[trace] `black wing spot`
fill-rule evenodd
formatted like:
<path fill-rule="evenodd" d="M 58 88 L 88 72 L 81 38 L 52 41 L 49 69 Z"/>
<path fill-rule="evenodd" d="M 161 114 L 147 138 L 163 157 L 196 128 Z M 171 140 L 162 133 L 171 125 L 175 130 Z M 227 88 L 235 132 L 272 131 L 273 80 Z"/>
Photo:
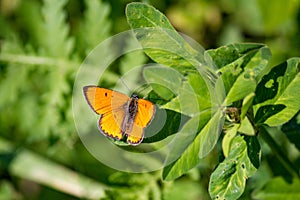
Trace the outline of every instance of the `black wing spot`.
<path fill-rule="evenodd" d="M 105 97 L 107 97 L 107 92 L 105 92 Z"/>

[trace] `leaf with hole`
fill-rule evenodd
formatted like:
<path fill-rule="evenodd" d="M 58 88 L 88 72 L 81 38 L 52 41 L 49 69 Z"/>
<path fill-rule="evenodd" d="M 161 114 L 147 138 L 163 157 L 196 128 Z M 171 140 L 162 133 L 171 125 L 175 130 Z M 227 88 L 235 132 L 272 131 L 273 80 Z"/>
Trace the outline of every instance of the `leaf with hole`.
<path fill-rule="evenodd" d="M 238 199 L 243 193 L 245 188 L 246 180 L 255 173 L 257 169 L 252 163 L 249 157 L 248 148 L 252 148 L 247 146 L 247 141 L 242 136 L 238 136 L 233 139 L 231 143 L 228 157 L 221 163 L 219 165 L 211 175 L 209 185 L 209 192 L 212 199 Z"/>
<path fill-rule="evenodd" d="M 228 157 L 231 143 L 234 138 L 235 137 L 240 126 L 240 124 L 234 124 L 233 126 L 227 129 L 223 138 L 222 143 L 222 147 L 223 153 L 225 157 Z"/>

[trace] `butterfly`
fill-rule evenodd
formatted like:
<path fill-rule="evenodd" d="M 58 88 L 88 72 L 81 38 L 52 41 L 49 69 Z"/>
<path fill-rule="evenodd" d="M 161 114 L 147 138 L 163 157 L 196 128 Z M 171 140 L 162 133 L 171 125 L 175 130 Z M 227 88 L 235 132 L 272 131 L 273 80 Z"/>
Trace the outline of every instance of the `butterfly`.
<path fill-rule="evenodd" d="M 109 137 L 117 140 L 121 140 L 126 134 L 127 138 L 127 143 L 133 145 L 137 145 L 141 143 L 143 139 L 144 135 L 144 130 L 152 120 L 154 116 L 155 112 L 155 106 L 152 102 L 143 99 L 139 99 L 137 95 L 133 95 L 130 97 L 122 93 L 107 89 L 94 86 L 84 86 L 83 91 L 84 95 L 87 102 L 93 111 L 101 116 L 98 122 L 98 127 L 100 131 L 105 135 Z"/>

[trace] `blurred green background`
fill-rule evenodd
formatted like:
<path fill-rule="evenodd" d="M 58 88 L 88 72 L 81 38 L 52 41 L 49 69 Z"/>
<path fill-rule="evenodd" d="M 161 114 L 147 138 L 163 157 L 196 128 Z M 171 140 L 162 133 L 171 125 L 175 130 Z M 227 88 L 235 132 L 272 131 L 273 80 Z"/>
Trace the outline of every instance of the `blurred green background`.
<path fill-rule="evenodd" d="M 72 89 L 77 70 L 89 51 L 106 38 L 129 29 L 125 14 L 125 5 L 133 1 L 67 0 L 0 0 L 0 178 L 0 199 L 98 199 L 104 196 L 105 190 L 107 199 L 164 199 L 208 199 L 207 188 L 209 176 L 216 164 L 215 159 L 209 158 L 200 166 L 175 182 L 165 182 L 160 180 L 160 172 L 145 174 L 129 174 L 118 172 L 103 165 L 90 155 L 82 144 L 76 132 L 72 114 Z M 216 48 L 226 44 L 240 42 L 254 42 L 268 44 L 273 54 L 271 64 L 277 64 L 291 57 L 300 56 L 300 0 L 212 0 L 172 0 L 150 1 L 143 1 L 151 4 L 166 15 L 177 30 L 195 39 L 206 49 Z M 126 56 L 117 63 L 103 81 L 104 86 L 110 86 L 123 73 L 126 64 L 137 65 L 147 62 L 147 58 L 141 54 L 137 56 Z M 247 198 L 253 188 L 250 183 L 243 198 Z"/>

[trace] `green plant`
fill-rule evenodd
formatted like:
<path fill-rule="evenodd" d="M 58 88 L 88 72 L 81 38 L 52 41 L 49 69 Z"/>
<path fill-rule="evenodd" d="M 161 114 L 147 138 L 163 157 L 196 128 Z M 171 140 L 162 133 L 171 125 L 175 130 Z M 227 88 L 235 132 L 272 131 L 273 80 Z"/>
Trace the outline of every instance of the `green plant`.
<path fill-rule="evenodd" d="M 144 68 L 142 72 L 146 81 L 152 88 L 148 98 L 167 111 L 167 122 L 161 131 L 153 137 L 145 138 L 143 143 L 150 143 L 157 148 L 170 138 L 175 139 L 172 151 L 168 158 L 169 164 L 161 171 L 149 173 L 137 174 L 118 172 L 105 166 L 89 154 L 77 135 L 72 114 L 72 90 L 76 72 L 89 51 L 112 34 L 111 29 L 122 29 L 127 25 L 121 25 L 122 20 L 109 17 L 124 14 L 120 12 L 116 13 L 112 6 L 122 7 L 120 2 L 112 1 L 108 4 L 100 0 L 73 1 L 43 0 L 10 1 L 2 0 L 0 10 L 0 175 L 0 199 L 97 199 L 101 198 L 116 199 L 206 199 L 213 197 L 222 197 L 247 199 L 251 196 L 258 199 L 273 199 L 283 197 L 293 199 L 299 198 L 299 128 L 300 124 L 299 105 L 299 58 L 292 58 L 281 64 L 275 66 L 268 64 L 271 57 L 269 48 L 263 44 L 233 44 L 206 51 L 196 45 L 190 45 L 177 33 L 164 15 L 149 5 L 138 3 L 129 4 L 126 11 L 127 19 L 147 55 L 154 61 L 166 67 L 149 66 Z M 100 81 L 102 88 L 114 86 L 119 77 L 131 70 L 131 67 L 143 64 L 147 59 L 140 51 L 123 56 L 107 70 Z M 276 28 L 272 12 L 266 12 L 267 31 L 272 36 L 272 30 Z M 134 88 L 141 72 L 136 70 L 126 81 L 130 88 Z M 292 32 L 287 31 L 283 41 L 293 38 L 297 30 L 294 27 Z M 254 1 L 241 2 L 249 8 L 248 13 L 252 13 Z M 283 18 L 296 17 L 296 0 L 290 14 Z M 224 8 L 228 14 L 234 10 L 231 1 Z M 282 0 L 271 5 L 278 8 L 287 3 Z M 291 42 L 293 53 L 297 52 L 297 42 Z M 230 20 L 228 28 L 236 29 L 234 20 Z M 184 8 L 180 3 L 196 2 L 187 0 L 177 4 L 177 9 Z M 198 19 L 188 26 L 193 26 L 203 21 Z M 269 5 L 260 4 L 262 8 L 269 11 Z M 169 0 L 161 3 L 167 8 Z M 216 11 L 215 7 L 209 7 L 209 3 L 207 9 Z M 254 27 L 265 28 L 260 23 Z M 132 44 L 124 42 L 124 48 Z M 220 136 L 218 128 L 224 129 Z M 238 28 L 240 36 L 244 30 Z M 95 125 L 95 121 L 91 121 L 89 125 Z M 200 6 L 209 2 L 204 0 Z M 142 164 L 137 160 L 133 160 L 138 164 Z M 243 25 L 249 25 L 247 20 Z M 63 187 L 67 183 L 70 187 Z"/>
<path fill-rule="evenodd" d="M 98 183 L 99 179 L 104 180 L 114 171 L 103 166 L 99 166 L 98 162 L 88 154 L 81 143 L 75 129 L 72 110 L 72 90 L 76 72 L 87 54 L 97 45 L 111 34 L 111 21 L 109 17 L 111 9 L 109 4 L 96 0 L 83 1 L 84 9 L 82 14 L 77 1 L 28 0 L 30 1 L 1 1 L 0 16 L 0 93 L 2 97 L 0 101 L 0 166 L 0 187 L 1 199 L 13 199 L 32 198 L 26 195 L 32 195 L 36 198 L 59 196 L 61 192 L 80 198 L 99 198 L 104 196 L 104 185 Z M 145 59 L 144 55 L 138 52 L 120 58 L 120 65 L 116 64 L 101 81 L 108 87 L 116 81 L 119 75 L 127 72 L 133 66 L 142 64 Z M 23 187 L 27 182 L 19 184 L 23 179 L 33 181 L 37 191 L 29 191 Z M 68 190 L 64 190 L 64 180 L 68 180 L 71 186 Z M 35 171 L 40 171 L 45 175 L 42 179 Z M 73 23 L 69 20 L 70 15 L 75 15 Z M 130 84 L 135 85 L 135 80 L 131 80 Z M 84 192 L 78 194 L 78 188 Z M 124 48 L 131 44 L 125 43 Z M 94 181 L 87 177 L 93 177 Z M 99 188 L 95 194 L 95 188 Z"/>
<path fill-rule="evenodd" d="M 300 96 L 298 92 L 300 87 L 300 58 L 292 58 L 276 66 L 268 65 L 272 54 L 265 44 L 234 44 L 203 52 L 196 52 L 175 30 L 164 15 L 149 5 L 138 3 L 130 3 L 126 10 L 127 19 L 138 40 L 143 47 L 145 52 L 153 61 L 168 67 L 164 68 L 144 68 L 144 74 L 145 78 L 158 96 L 166 101 L 159 106 L 191 117 L 177 134 L 182 135 L 176 141 L 172 153 L 181 155 L 176 160 L 163 168 L 163 180 L 174 180 L 200 164 L 205 156 L 212 150 L 219 139 L 218 130 L 223 116 L 227 115 L 227 120 L 223 126 L 221 159 L 219 164 L 210 177 L 209 190 L 212 199 L 237 199 L 243 194 L 247 179 L 254 175 L 260 165 L 261 150 L 260 143 L 264 142 L 268 145 L 292 178 L 294 184 L 298 184 L 299 172 L 299 167 L 284 154 L 292 143 L 297 143 L 290 137 L 290 144 L 284 150 L 278 145 L 279 141 L 275 141 L 272 137 L 272 127 L 278 129 L 285 126 L 289 127 L 290 120 L 297 117 L 300 107 Z M 205 67 L 210 65 L 209 55 L 211 57 L 217 69 L 215 73 L 220 75 L 226 95 L 217 97 L 219 105 L 215 105 L 211 100 L 212 96 L 208 92 L 211 87 L 218 92 L 219 83 L 216 81 L 215 85 L 203 88 L 203 79 L 211 78 L 209 73 L 201 73 Z M 187 140 L 185 134 L 197 131 L 196 137 Z M 196 104 L 201 106 L 195 108 L 195 101 L 191 100 L 192 92 L 196 97 Z M 162 85 L 168 88 L 172 88 L 172 92 L 163 89 L 156 84 Z M 299 194 L 294 189 L 290 196 L 294 198 Z M 178 74 L 172 72 L 172 68 L 178 70 Z M 208 116 L 205 112 L 208 108 L 211 112 Z M 299 128 L 298 122 L 292 124 Z M 294 136 L 299 138 L 299 132 L 297 132 Z M 191 88 L 186 87 L 187 83 Z"/>

